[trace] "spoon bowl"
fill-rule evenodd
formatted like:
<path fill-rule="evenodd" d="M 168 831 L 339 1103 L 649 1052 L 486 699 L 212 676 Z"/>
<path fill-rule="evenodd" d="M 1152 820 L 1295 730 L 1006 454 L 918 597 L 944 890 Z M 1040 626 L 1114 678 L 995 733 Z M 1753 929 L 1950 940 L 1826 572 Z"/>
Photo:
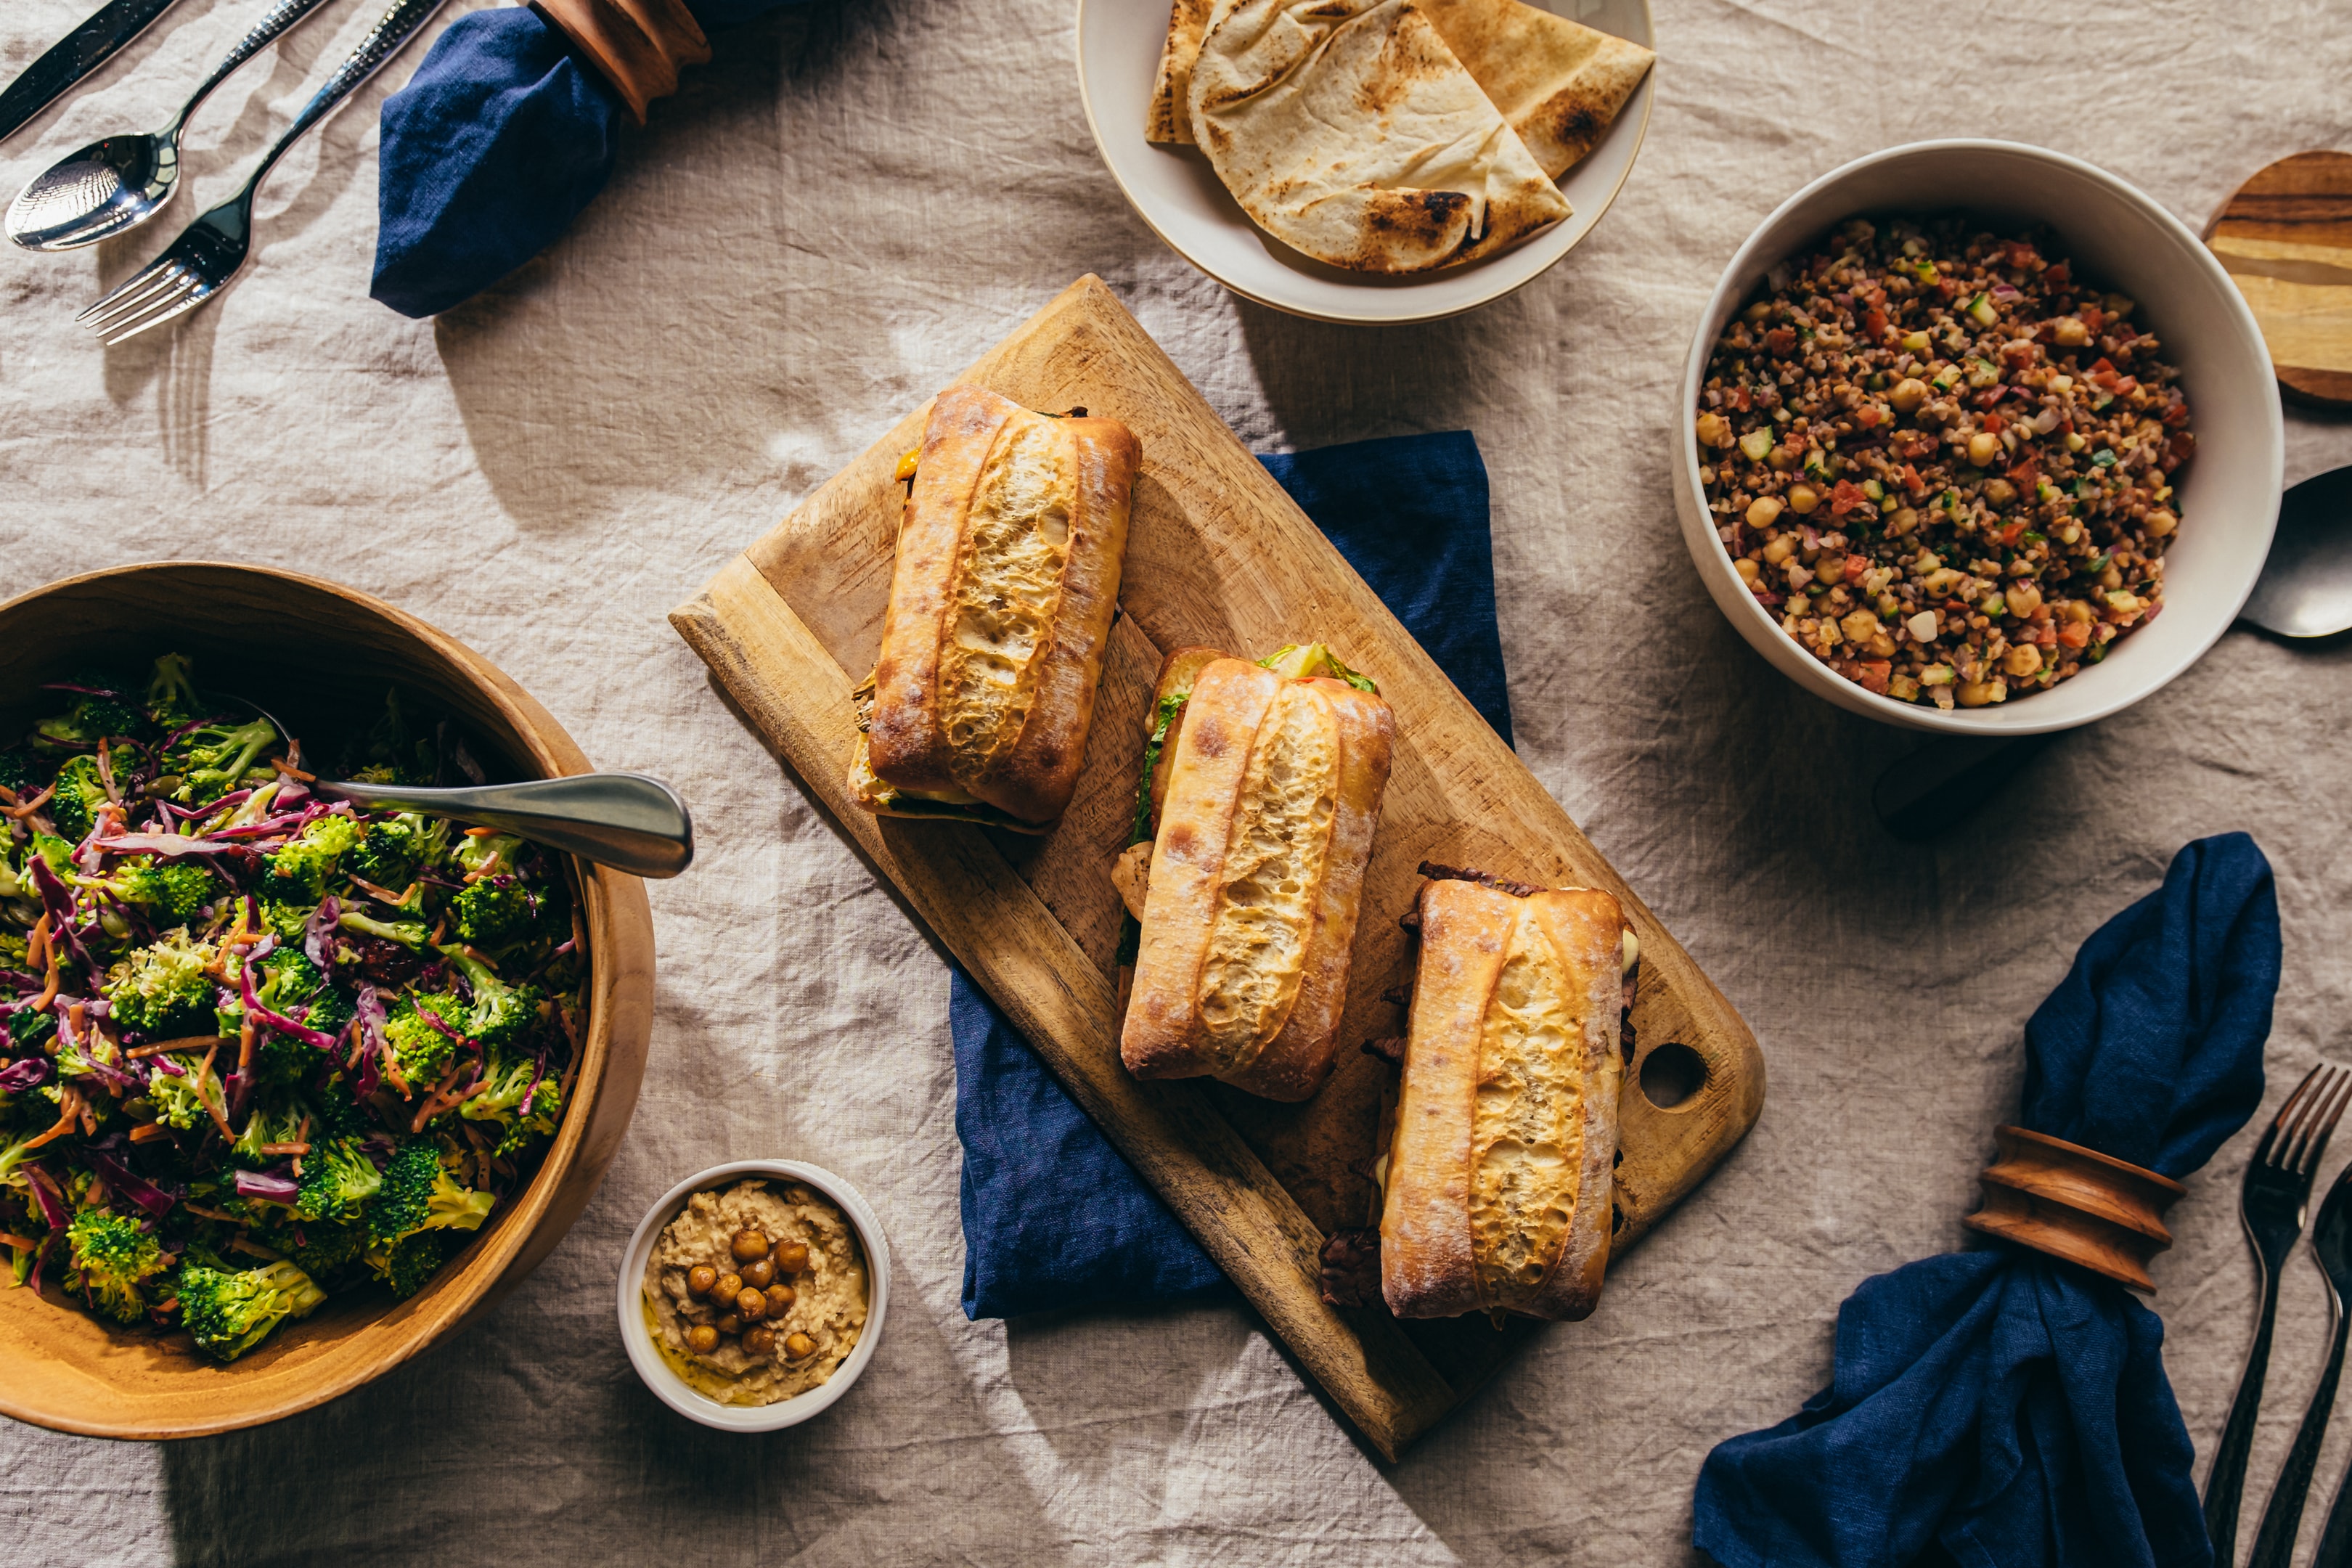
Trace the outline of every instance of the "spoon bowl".
<path fill-rule="evenodd" d="M 177 129 L 171 134 L 130 134 L 106 137 L 64 158 L 30 182 L 11 203 L 5 219 L 6 234 L 19 247 L 38 251 L 62 251 L 87 247 L 138 226 L 162 208 L 174 193 L 180 170 Z"/>
<path fill-rule="evenodd" d="M 2275 536 L 2259 579 L 2242 613 L 2243 618 L 2282 637 L 2301 639 L 2333 636 L 2352 628 L 2352 466 L 2312 477 L 2286 491 L 2282 502 Z"/>

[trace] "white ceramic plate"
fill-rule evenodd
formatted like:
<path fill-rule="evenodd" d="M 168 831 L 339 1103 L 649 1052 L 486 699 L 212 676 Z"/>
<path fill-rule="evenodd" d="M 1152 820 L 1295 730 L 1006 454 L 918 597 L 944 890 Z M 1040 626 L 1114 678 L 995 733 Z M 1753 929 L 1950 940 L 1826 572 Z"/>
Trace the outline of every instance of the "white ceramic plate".
<path fill-rule="evenodd" d="M 671 1409 L 705 1426 L 733 1432 L 762 1432 L 795 1426 L 822 1413 L 845 1394 L 872 1360 L 886 1323 L 890 1270 L 887 1243 L 877 1215 L 855 1186 L 824 1168 L 799 1162 L 754 1160 L 733 1163 L 705 1170 L 677 1184 L 651 1207 L 629 1241 L 618 1282 L 618 1314 L 623 1342 L 635 1371 L 651 1392 Z M 866 1321 L 858 1343 L 827 1382 L 799 1395 L 763 1406 L 725 1405 L 692 1389 L 672 1370 L 656 1347 L 645 1321 L 643 1300 L 644 1272 L 659 1234 L 694 1192 L 729 1184 L 749 1175 L 803 1183 L 836 1205 L 849 1219 L 866 1253 L 870 1294 Z"/>
<path fill-rule="evenodd" d="M 1574 210 L 1571 217 L 1508 252 L 1475 264 L 1419 277 L 1397 279 L 1346 271 L 1317 262 L 1282 244 L 1251 223 L 1197 148 L 1156 146 L 1144 139 L 1145 120 L 1169 23 L 1169 0 L 1078 0 L 1077 61 L 1082 103 L 1105 163 L 1136 212 L 1172 249 L 1240 296 L 1304 317 L 1348 324 L 1398 324 L 1438 319 L 1475 309 L 1521 288 L 1559 260 L 1596 225 L 1623 184 L 1643 139 L 1654 97 L 1654 67 L 1596 148 L 1563 176 L 1559 185 Z M 1534 0 L 1548 10 L 1649 47 L 1655 44 L 1647 0 Z"/>
<path fill-rule="evenodd" d="M 2283 416 L 2265 343 L 2242 297 L 2210 250 L 2180 222 L 2139 190 L 2083 161 L 2040 148 L 2001 142 L 1949 140 L 1899 146 L 1853 162 L 1807 184 L 1767 218 L 1735 255 L 1697 324 L 1682 378 L 1673 481 L 1687 549 L 1719 608 L 1759 653 L 1802 686 L 1839 706 L 1898 726 L 1958 733 L 2022 735 L 2063 730 L 2110 715 L 2161 688 L 2200 658 L 2231 626 L 2263 569 L 2276 521 L 2283 477 Z M 1956 209 L 2048 226 L 2084 274 L 2138 302 L 2134 321 L 2159 336 L 2165 359 L 2179 367 L 2198 446 L 2177 487 L 2181 529 L 2167 552 L 2163 614 L 2119 641 L 2109 657 L 2051 689 L 1994 706 L 1948 710 L 1872 694 L 1813 658 L 1742 585 L 1704 507 L 1694 421 L 1709 352 L 1733 312 L 1772 268 L 1853 215 L 1915 215 Z"/>

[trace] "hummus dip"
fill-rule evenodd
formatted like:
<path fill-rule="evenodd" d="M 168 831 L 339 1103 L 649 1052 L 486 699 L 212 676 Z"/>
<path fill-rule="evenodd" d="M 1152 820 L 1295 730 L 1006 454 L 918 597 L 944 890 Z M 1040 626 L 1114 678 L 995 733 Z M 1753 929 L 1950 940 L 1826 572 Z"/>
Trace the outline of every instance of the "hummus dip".
<path fill-rule="evenodd" d="M 855 1230 L 841 1209 L 804 1184 L 752 1177 L 720 1189 L 695 1193 L 660 1235 L 648 1260 L 643 1290 L 649 1329 L 665 1359 L 689 1386 L 723 1405 L 764 1405 L 793 1397 L 824 1384 L 857 1345 L 866 1323 L 869 1300 L 866 1267 Z M 699 1354 L 688 1347 L 689 1330 L 722 1322 L 724 1305 L 695 1297 L 688 1288 L 688 1270 L 706 1264 L 725 1272 L 734 1267 L 730 1244 L 738 1232 L 757 1231 L 780 1253 L 796 1242 L 808 1249 L 805 1268 L 775 1279 L 792 1288 L 795 1299 L 782 1314 L 765 1318 L 760 1325 L 773 1331 L 773 1347 L 758 1355 L 746 1349 L 744 1335 L 721 1333 L 714 1349 Z M 803 1336 L 814 1346 L 799 1356 L 792 1355 L 789 1342 Z"/>

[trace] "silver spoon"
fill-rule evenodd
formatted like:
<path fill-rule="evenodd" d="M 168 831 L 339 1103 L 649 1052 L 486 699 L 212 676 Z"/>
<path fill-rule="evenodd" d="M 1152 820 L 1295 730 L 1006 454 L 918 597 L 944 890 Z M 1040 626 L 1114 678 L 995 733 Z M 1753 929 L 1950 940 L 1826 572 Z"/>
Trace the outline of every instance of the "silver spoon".
<path fill-rule="evenodd" d="M 692 819 L 684 801 L 667 785 L 645 774 L 597 773 L 508 784 L 447 787 L 403 785 L 317 779 L 305 786 L 317 795 L 371 808 L 406 811 L 489 826 L 626 873 L 652 879 L 674 878 L 688 868 L 694 855 Z M 282 738 L 294 733 L 283 721 L 251 699 L 215 691 L 212 695 L 249 710 L 269 722 Z"/>
<path fill-rule="evenodd" d="M 134 227 L 158 213 L 171 200 L 180 175 L 180 142 L 188 121 L 207 97 L 243 64 L 328 0 L 281 0 L 243 37 L 165 128 L 153 133 L 108 136 L 68 156 L 26 184 L 10 205 L 4 222 L 9 238 L 20 247 L 39 251 L 61 251 L 86 247 Z"/>
<path fill-rule="evenodd" d="M 2316 476 L 2287 490 L 2283 498 L 2274 538 L 2258 583 L 2241 613 L 2243 618 L 2286 638 L 2316 638 L 2352 629 L 2352 466 Z"/>

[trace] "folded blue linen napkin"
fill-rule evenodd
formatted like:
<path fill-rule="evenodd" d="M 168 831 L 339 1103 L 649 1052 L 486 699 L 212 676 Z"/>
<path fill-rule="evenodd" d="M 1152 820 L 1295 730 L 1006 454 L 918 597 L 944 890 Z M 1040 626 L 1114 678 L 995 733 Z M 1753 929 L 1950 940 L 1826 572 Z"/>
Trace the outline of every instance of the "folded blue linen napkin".
<path fill-rule="evenodd" d="M 957 1070 L 957 1130 L 963 1145 L 961 1210 L 967 1253 L 962 1304 L 969 1319 L 1000 1318 L 1070 1306 L 1179 1299 L 1223 1289 L 1224 1279 L 1207 1255 L 1076 1105 L 981 988 L 959 970 L 951 973 L 950 1016 Z M 1495 605 L 1486 472 L 1472 436 L 1463 431 L 1369 441 L 1260 459 L 1506 742 L 1511 741 L 1511 721 Z M 1318 629 L 1302 626 L 1295 635 L 1312 641 Z"/>
<path fill-rule="evenodd" d="M 626 109 L 619 93 L 598 71 L 577 58 L 565 36 L 530 5 L 478 10 L 446 27 L 408 84 L 383 104 L 379 235 L 372 297 L 417 319 L 444 311 L 486 289 L 552 244 L 601 191 L 614 168 Z M 802 0 L 688 0 L 688 7 L 707 35 Z"/>
<path fill-rule="evenodd" d="M 1726 1441 L 1704 1462 L 1695 1498 L 1695 1543 L 1728 1568 L 1895 1568 L 1939 1547 L 1965 1568 L 2206 1567 L 2212 1556 L 2191 1474 L 2194 1454 L 2161 1362 L 2162 1322 L 2118 1284 L 2038 1253 L 1998 1243 L 1994 1248 L 1932 1258 L 1865 1281 L 1839 1310 L 1832 1383 L 1780 1426 Z M 2200 1168 L 2260 1105 L 2263 1055 L 2282 962 L 2272 868 L 2252 839 L 2239 832 L 2190 843 L 2174 858 L 2161 888 L 2110 921 L 2084 943 L 2067 977 L 2028 1021 L 2026 1079 L 2020 1124 L 2177 1178 Z"/>

